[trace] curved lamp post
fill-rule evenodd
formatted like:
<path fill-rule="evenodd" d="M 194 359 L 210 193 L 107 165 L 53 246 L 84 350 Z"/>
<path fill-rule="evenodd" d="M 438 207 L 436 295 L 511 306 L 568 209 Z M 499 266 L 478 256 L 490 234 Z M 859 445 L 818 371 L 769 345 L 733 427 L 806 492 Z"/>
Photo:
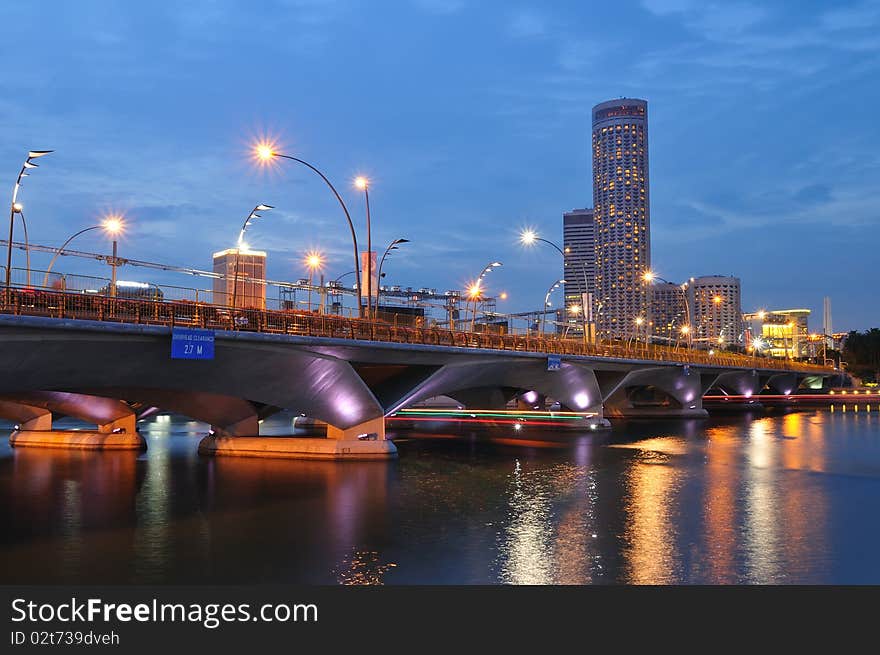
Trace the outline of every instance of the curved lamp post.
<path fill-rule="evenodd" d="M 9 231 L 9 236 L 7 246 L 7 252 L 6 275 L 5 285 L 8 293 L 11 283 L 11 264 L 12 246 L 14 234 L 14 219 L 16 213 L 21 213 L 23 207 L 18 201 L 18 195 L 23 178 L 29 176 L 28 170 L 39 167 L 33 160 L 55 152 L 51 150 L 37 150 L 28 152 L 28 156 L 23 165 L 19 173 L 14 186 L 10 208 Z"/>
<path fill-rule="evenodd" d="M 257 158 L 264 162 L 268 162 L 275 158 L 284 158 L 302 164 L 317 174 L 331 190 L 338 201 L 345 215 L 351 233 L 354 255 L 355 269 L 357 273 L 357 300 L 359 317 L 363 317 L 363 306 L 361 295 L 360 266 L 356 232 L 349 212 L 342 198 L 330 181 L 321 171 L 311 164 L 301 159 L 275 151 L 271 145 L 263 143 L 256 146 L 255 150 Z"/>
<path fill-rule="evenodd" d="M 108 236 L 115 237 L 123 231 L 124 227 L 123 221 L 117 217 L 107 217 L 101 224 L 85 228 L 75 233 L 64 242 L 61 247 L 56 250 L 48 266 L 44 276 L 43 287 L 48 289 L 49 276 L 56 260 L 73 240 L 79 236 L 87 232 L 100 229 L 105 231 Z"/>
<path fill-rule="evenodd" d="M 376 312 L 378 312 L 379 304 L 379 286 L 381 285 L 383 264 L 386 258 L 392 250 L 397 250 L 400 244 L 409 243 L 411 240 L 404 238 L 399 238 L 392 241 L 385 250 L 380 260 L 377 272 L 377 287 L 375 303 Z"/>
<path fill-rule="evenodd" d="M 485 276 L 494 269 L 502 266 L 503 264 L 497 260 L 488 264 L 479 275 L 474 283 L 469 288 L 469 295 L 474 304 L 471 327 L 471 332 L 475 332 L 475 322 L 477 310 L 477 301 L 481 293 L 481 283 Z"/>
<path fill-rule="evenodd" d="M 545 335 L 546 315 L 546 309 L 550 304 L 549 300 L 553 291 L 562 285 L 566 283 L 566 279 L 559 279 L 549 287 L 545 295 L 542 313 L 541 334 L 542 339 Z"/>
<path fill-rule="evenodd" d="M 555 249 L 563 258 L 563 267 L 565 270 L 565 256 L 570 254 L 570 248 L 566 247 L 564 249 L 554 242 L 540 237 L 533 229 L 525 229 L 520 234 L 520 243 L 525 246 L 532 246 L 537 242 L 541 242 L 549 245 Z M 587 339 L 588 325 L 588 309 L 582 306 L 583 314 L 583 336 L 585 343 Z M 584 280 L 584 291 L 588 291 L 589 283 L 586 268 L 586 262 L 582 267 L 582 272 Z"/>
<path fill-rule="evenodd" d="M 676 286 L 681 290 L 685 305 L 687 324 L 682 327 L 682 334 L 686 335 L 689 348 L 691 344 L 691 330 L 690 326 L 691 320 L 691 314 L 690 307 L 686 290 L 687 283 L 679 285 L 671 282 L 651 271 L 646 271 L 641 278 L 650 285 L 654 280 L 658 280 L 662 282 Z M 650 337 L 646 335 L 646 343 Z M 651 301 L 649 297 L 649 306 Z"/>
<path fill-rule="evenodd" d="M 557 250 L 563 257 L 570 252 L 569 248 L 562 249 L 555 243 L 549 240 L 539 237 L 535 230 L 527 229 L 520 232 L 520 241 L 522 245 L 529 246 L 533 245 L 536 242 L 542 242 L 551 246 Z"/>
<path fill-rule="evenodd" d="M 245 220 L 240 231 L 237 242 L 236 253 L 236 257 L 234 267 L 234 275 L 233 294 L 231 308 L 235 310 L 237 295 L 237 287 L 241 249 L 245 246 L 244 237 L 247 229 L 253 222 L 262 216 L 257 211 L 267 211 L 275 208 L 265 204 L 257 204 Z"/>

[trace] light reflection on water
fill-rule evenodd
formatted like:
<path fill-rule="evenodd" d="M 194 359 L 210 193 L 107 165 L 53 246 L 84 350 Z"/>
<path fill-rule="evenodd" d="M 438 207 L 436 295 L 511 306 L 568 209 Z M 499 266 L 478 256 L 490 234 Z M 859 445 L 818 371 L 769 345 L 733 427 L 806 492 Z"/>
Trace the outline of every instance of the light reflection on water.
<path fill-rule="evenodd" d="M 478 435 L 439 439 L 400 438 L 398 462 L 342 463 L 199 457 L 195 449 L 207 426 L 178 418 L 154 417 L 140 425 L 150 448 L 143 454 L 18 450 L 0 444 L 0 582 L 143 582 L 292 582 L 342 584 L 508 583 L 512 584 L 671 583 L 880 583 L 880 528 L 874 519 L 880 506 L 880 415 L 811 413 L 754 417 L 622 424 L 610 435 L 572 436 L 569 446 L 557 449 L 497 447 Z M 267 430 L 284 430 L 268 421 Z"/>

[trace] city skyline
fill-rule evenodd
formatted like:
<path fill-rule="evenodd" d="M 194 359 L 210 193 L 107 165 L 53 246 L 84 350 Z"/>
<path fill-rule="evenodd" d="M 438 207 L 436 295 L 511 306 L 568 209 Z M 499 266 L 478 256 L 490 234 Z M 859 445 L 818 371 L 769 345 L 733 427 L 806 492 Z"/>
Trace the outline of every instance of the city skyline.
<path fill-rule="evenodd" d="M 527 224 L 552 241 L 561 240 L 560 212 L 590 204 L 589 107 L 605 99 L 626 95 L 646 98 L 651 105 L 653 267 L 668 280 L 720 273 L 742 278 L 743 310 L 806 305 L 819 317 L 824 295 L 833 299 L 835 330 L 863 329 L 878 322 L 878 309 L 847 293 L 855 282 L 872 274 L 877 202 L 867 184 L 877 165 L 868 112 L 875 89 L 867 88 L 867 102 L 846 105 L 848 131 L 832 139 L 818 129 L 845 98 L 832 93 L 844 80 L 831 81 L 826 74 L 844 61 L 845 80 L 869 79 L 873 44 L 863 36 L 878 17 L 871 5 L 852 5 L 832 11 L 810 6 L 797 16 L 787 41 L 772 49 L 759 37 L 786 12 L 775 8 L 736 14 L 740 19 L 722 31 L 715 10 L 652 2 L 623 6 L 622 15 L 646 27 L 646 43 L 636 47 L 657 70 L 653 77 L 627 61 L 603 71 L 585 43 L 610 38 L 590 28 L 579 42 L 553 43 L 565 24 L 588 25 L 586 14 L 569 5 L 537 10 L 503 9 L 489 22 L 489 11 L 458 2 L 409 4 L 388 28 L 381 27 L 381 7 L 367 29 L 356 22 L 356 4 L 295 3 L 283 27 L 304 38 L 289 50 L 259 38 L 244 52 L 220 48 L 196 18 L 226 38 L 246 13 L 245 29 L 261 23 L 258 9 L 219 4 L 207 15 L 142 7 L 135 18 L 120 16 L 100 3 L 84 3 L 76 12 L 44 18 L 39 28 L 47 37 L 24 57 L 4 57 L 5 73 L 21 87 L 5 101 L 0 156 L 10 183 L 27 149 L 54 148 L 57 152 L 23 188 L 32 241 L 53 246 L 113 208 L 127 214 L 130 233 L 119 242 L 123 255 L 206 268 L 211 253 L 234 246 L 232 237 L 246 211 L 261 201 L 278 206 L 253 232 L 254 247 L 269 252 L 269 277 L 293 280 L 304 276 L 303 253 L 316 248 L 327 253 L 327 267 L 338 274 L 348 271 L 346 237 L 331 198 L 301 171 L 256 174 L 247 160 L 250 141 L 266 133 L 321 166 L 343 191 L 362 232 L 364 211 L 350 182 L 359 172 L 373 179 L 374 244 L 405 236 L 414 242 L 389 261 L 387 283 L 461 289 L 488 256 L 505 262 L 488 293 L 510 293 L 502 312 L 536 308 L 558 270 L 558 255 L 542 249 L 519 250 L 516 232 Z M 755 90 L 731 72 L 722 84 L 707 79 L 718 66 L 695 58 L 688 89 L 672 70 L 676 41 L 686 55 L 702 43 L 714 44 L 767 73 Z M 456 24 L 464 52 L 438 59 L 435 43 L 417 44 L 419 36 Z M 493 54 L 478 41 L 479 33 L 526 69 L 521 88 L 493 67 Z M 11 5 L 1 10 L 26 38 L 36 34 L 39 10 Z M 811 42 L 811 59 L 783 75 L 769 63 L 792 59 Z M 107 241 L 94 232 L 77 245 L 82 250 L 106 250 Z M 370 107 L 379 92 L 400 103 L 394 113 Z M 165 47 L 154 46 L 144 25 L 169 29 Z M 91 44 L 88 54 L 64 59 L 61 54 L 70 45 Z M 230 84 L 253 90 L 233 99 L 216 95 Z M 407 78 L 410 100 L 387 83 Z M 393 56 L 405 46 L 417 60 L 406 65 Z M 363 71 L 351 67 L 352 55 L 368 52 Z M 424 61 L 431 61 L 429 78 L 412 75 Z M 347 36 L 334 51 L 327 34 Z M 786 123 L 767 122 L 785 107 Z M 380 63 L 384 74 L 371 78 L 369 66 Z M 398 39 L 382 47 L 383 28 Z M 175 73 L 166 77 L 168 60 L 176 61 Z M 468 93 L 474 102 L 456 110 Z M 462 19 L 474 24 L 462 33 Z M 342 102 L 354 94 L 363 102 Z"/>

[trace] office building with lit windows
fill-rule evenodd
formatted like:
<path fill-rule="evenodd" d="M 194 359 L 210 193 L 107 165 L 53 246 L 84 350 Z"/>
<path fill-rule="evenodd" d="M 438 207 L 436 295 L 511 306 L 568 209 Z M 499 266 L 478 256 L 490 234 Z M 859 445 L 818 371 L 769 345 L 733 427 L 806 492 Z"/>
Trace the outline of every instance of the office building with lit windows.
<path fill-rule="evenodd" d="M 716 275 L 693 278 L 688 282 L 689 302 L 692 319 L 692 340 L 695 345 L 716 346 L 743 345 L 743 331 L 741 301 L 741 286 L 739 278 L 727 276 Z"/>
<path fill-rule="evenodd" d="M 565 322 L 568 335 L 583 335 L 585 320 L 590 320 L 591 299 L 595 294 L 595 225 L 592 208 L 583 208 L 563 213 L 564 277 L 566 282 L 563 288 L 565 300 Z M 586 318 L 583 311 L 587 312 Z"/>
<path fill-rule="evenodd" d="M 631 326 L 637 317 L 648 315 L 648 291 L 642 277 L 645 271 L 650 270 L 650 232 L 647 104 L 645 100 L 623 98 L 597 104 L 592 111 L 593 208 L 596 234 L 596 286 L 595 307 L 599 338 L 627 338 L 631 333 Z"/>
<path fill-rule="evenodd" d="M 675 344 L 679 339 L 682 327 L 690 323 L 687 311 L 688 306 L 685 285 L 654 281 L 650 286 L 650 300 L 651 314 L 649 328 L 652 342 L 663 344 Z"/>
<path fill-rule="evenodd" d="M 226 307 L 232 306 L 234 297 L 236 308 L 266 309 L 266 252 L 249 250 L 232 248 L 213 254 L 213 272 L 224 276 L 213 280 L 213 304 Z M 237 276 L 237 291 L 234 285 Z M 238 272 L 236 277 L 236 260 Z"/>

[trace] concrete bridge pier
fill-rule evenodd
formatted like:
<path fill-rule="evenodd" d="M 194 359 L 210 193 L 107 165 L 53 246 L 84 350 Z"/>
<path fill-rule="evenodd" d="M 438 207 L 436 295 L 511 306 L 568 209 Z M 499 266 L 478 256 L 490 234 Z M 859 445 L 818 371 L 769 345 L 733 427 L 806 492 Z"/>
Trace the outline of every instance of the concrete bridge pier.
<path fill-rule="evenodd" d="M 327 438 L 259 436 L 255 431 L 248 434 L 231 434 L 228 429 L 212 432 L 201 440 L 198 449 L 199 454 L 209 456 L 259 457 L 289 459 L 358 460 L 383 460 L 395 458 L 398 452 L 392 441 L 385 439 L 385 416 L 378 416 L 348 427 L 339 427 L 327 424 Z"/>
<path fill-rule="evenodd" d="M 669 418 L 673 417 L 686 418 L 705 418 L 709 414 L 702 406 L 703 385 L 700 374 L 686 366 L 667 366 L 632 370 L 617 379 L 610 377 L 603 392 L 606 416 L 614 418 Z"/>
<path fill-rule="evenodd" d="M 10 435 L 9 442 L 12 447 L 53 448 L 88 450 L 131 450 L 140 451 L 146 449 L 146 443 L 136 428 L 136 417 L 132 409 L 124 402 L 108 398 L 76 393 L 49 391 L 37 391 L 4 396 L 0 403 L 0 415 L 20 422 L 16 430 Z M 97 430 L 57 430 L 52 427 L 52 413 L 71 416 L 97 425 Z"/>

